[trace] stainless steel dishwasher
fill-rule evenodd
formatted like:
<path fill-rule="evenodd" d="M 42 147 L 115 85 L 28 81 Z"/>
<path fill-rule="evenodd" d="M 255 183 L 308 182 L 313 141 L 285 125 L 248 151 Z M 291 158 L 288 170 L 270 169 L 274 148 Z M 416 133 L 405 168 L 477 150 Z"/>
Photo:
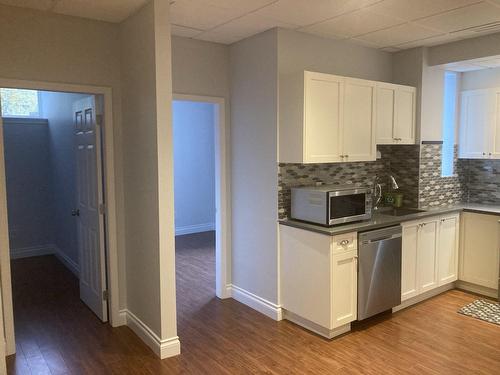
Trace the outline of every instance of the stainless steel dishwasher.
<path fill-rule="evenodd" d="M 401 303 L 401 271 L 402 249 L 402 229 L 400 225 L 366 232 L 359 233 L 358 244 L 359 244 L 358 257 L 358 320 L 362 320 L 392 308 Z"/>

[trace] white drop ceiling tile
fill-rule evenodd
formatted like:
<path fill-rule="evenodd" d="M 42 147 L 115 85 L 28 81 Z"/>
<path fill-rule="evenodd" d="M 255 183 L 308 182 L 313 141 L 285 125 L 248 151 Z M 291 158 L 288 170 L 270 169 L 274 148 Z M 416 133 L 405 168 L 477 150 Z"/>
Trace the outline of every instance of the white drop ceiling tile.
<path fill-rule="evenodd" d="M 275 27 L 279 27 L 291 29 L 295 29 L 299 26 L 281 22 L 273 19 L 256 15 L 253 12 L 242 17 L 235 19 L 202 34 L 199 36 L 202 37 L 208 35 L 214 35 L 218 37 L 223 37 L 223 39 L 233 41 L 234 38 L 241 39 L 257 34 Z"/>
<path fill-rule="evenodd" d="M 198 2 L 204 3 L 210 6 L 220 7 L 221 8 L 232 9 L 243 12 L 243 14 L 256 10 L 265 6 L 273 3 L 278 0 L 216 0 L 198 0 Z"/>
<path fill-rule="evenodd" d="M 426 17 L 454 9 L 480 2 L 482 0 L 384 0 L 367 8 L 371 11 L 380 14 L 388 15 L 405 19 L 410 21 L 421 18 Z"/>
<path fill-rule="evenodd" d="M 439 35 L 440 32 L 411 23 L 408 23 L 401 25 L 378 31 L 357 37 L 360 39 L 378 44 L 384 47 L 396 46 L 413 41 L 427 38 Z"/>
<path fill-rule="evenodd" d="M 111 22 L 121 22 L 147 2 L 147 0 L 108 0 L 104 1 L 100 0 L 58 0 L 55 4 L 52 10 L 56 13 L 93 19 Z"/>
<path fill-rule="evenodd" d="M 245 14 L 246 12 L 239 10 L 212 6 L 197 0 L 176 0 L 171 6 L 170 11 L 171 19 L 171 23 L 178 25 L 204 30 L 211 29 L 219 25 L 241 16 Z"/>
<path fill-rule="evenodd" d="M 171 24 L 171 34 L 177 36 L 183 37 L 190 38 L 194 37 L 202 32 L 202 30 L 195 29 L 187 27 Z"/>
<path fill-rule="evenodd" d="M 381 0 L 316 0 L 312 1 L 308 0 L 278 0 L 278 1 L 255 12 L 256 14 L 266 16 L 284 22 L 301 26 L 310 25 L 348 12 L 353 11 Z"/>
<path fill-rule="evenodd" d="M 30 8 L 40 10 L 47 10 L 51 9 L 55 2 L 54 0 L 0 0 L 0 4 L 19 7 Z"/>
<path fill-rule="evenodd" d="M 313 25 L 302 28 L 301 31 L 327 36 L 350 37 L 360 35 L 387 28 L 404 23 L 405 21 L 399 18 L 383 15 L 377 15 L 365 9 L 357 10 Z"/>
<path fill-rule="evenodd" d="M 453 32 L 493 22 L 500 21 L 500 8 L 494 6 L 485 2 L 472 5 L 419 20 L 417 23 L 421 25 L 445 31 L 446 32 Z"/>

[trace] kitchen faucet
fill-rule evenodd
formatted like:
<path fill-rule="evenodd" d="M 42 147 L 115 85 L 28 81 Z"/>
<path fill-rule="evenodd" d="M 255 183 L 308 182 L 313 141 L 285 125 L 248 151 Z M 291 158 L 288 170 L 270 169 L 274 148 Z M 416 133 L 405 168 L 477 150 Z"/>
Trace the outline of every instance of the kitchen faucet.
<path fill-rule="evenodd" d="M 374 200 L 373 206 L 373 210 L 377 210 L 379 209 L 379 205 L 382 198 L 382 186 L 379 182 L 380 179 L 379 176 L 375 176 L 373 182 L 373 202 Z M 393 175 L 388 175 L 388 178 L 390 187 L 390 191 L 399 189 L 399 186 L 396 181 Z"/>

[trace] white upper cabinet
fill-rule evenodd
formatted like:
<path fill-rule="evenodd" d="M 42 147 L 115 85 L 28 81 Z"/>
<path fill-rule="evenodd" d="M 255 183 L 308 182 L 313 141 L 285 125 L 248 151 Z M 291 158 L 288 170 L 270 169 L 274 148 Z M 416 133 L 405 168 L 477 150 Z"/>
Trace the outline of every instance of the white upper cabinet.
<path fill-rule="evenodd" d="M 416 97 L 416 88 L 408 86 L 399 85 L 377 82 L 376 115 L 376 130 L 377 128 L 376 141 L 377 144 L 415 144 L 415 119 Z"/>
<path fill-rule="evenodd" d="M 341 161 L 342 137 L 342 129 L 341 129 L 343 109 L 344 85 L 343 79 L 338 77 L 324 74 L 314 74 L 305 79 L 304 138 L 304 158 L 306 162 L 315 163 Z"/>
<path fill-rule="evenodd" d="M 379 129 L 379 137 L 385 140 L 380 144 L 395 143 L 414 143 L 415 89 L 407 86 L 394 85 L 365 80 L 305 71 L 300 74 L 280 76 L 279 114 L 279 161 L 286 163 L 318 163 L 372 161 L 376 160 L 377 121 L 388 125 L 388 129 Z M 380 90 L 378 85 L 389 88 L 388 90 Z M 383 105 L 377 105 L 379 99 Z M 395 138 L 401 139 L 395 142 Z"/>
<path fill-rule="evenodd" d="M 344 91 L 343 136 L 343 153 L 342 157 L 346 162 L 368 161 L 376 159 L 375 129 L 375 111 L 376 89 L 376 83 L 371 81 L 346 78 Z"/>
<path fill-rule="evenodd" d="M 459 147 L 459 157 L 469 159 L 500 159 L 500 88 L 495 89 L 487 89 L 464 91 L 461 95 L 460 130 Z"/>

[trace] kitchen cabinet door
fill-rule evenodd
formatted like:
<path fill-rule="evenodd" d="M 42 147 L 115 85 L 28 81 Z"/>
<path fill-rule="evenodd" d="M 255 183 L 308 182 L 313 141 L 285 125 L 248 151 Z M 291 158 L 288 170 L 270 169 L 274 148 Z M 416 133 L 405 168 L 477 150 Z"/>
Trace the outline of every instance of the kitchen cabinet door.
<path fill-rule="evenodd" d="M 459 154 L 460 158 L 477 159 L 483 159 L 488 157 L 488 153 L 489 145 L 487 140 L 490 132 L 492 117 L 492 99 L 490 90 L 473 90 L 462 92 L 461 106 L 460 125 Z"/>
<path fill-rule="evenodd" d="M 500 216 L 471 213 L 464 213 L 462 216 L 459 279 L 473 284 L 493 289 L 498 289 L 499 268 L 500 226 L 499 222 Z"/>
<path fill-rule="evenodd" d="M 417 254 L 418 232 L 419 224 L 412 223 L 403 225 L 402 242 L 402 265 L 401 296 L 401 300 L 403 301 L 418 295 L 418 284 L 417 261 Z"/>
<path fill-rule="evenodd" d="M 500 159 L 500 89 L 496 89 L 492 95 L 494 96 L 494 112 L 493 119 L 491 122 L 491 126 L 490 135 L 491 133 L 490 142 L 490 146 L 488 154 L 489 158 L 494 159 Z"/>
<path fill-rule="evenodd" d="M 376 161 L 375 114 L 376 82 L 349 78 L 345 79 L 344 95 L 343 132 L 343 149 L 344 161 L 350 162 L 365 161 Z"/>
<path fill-rule="evenodd" d="M 410 87 L 398 86 L 395 91 L 394 132 L 393 136 L 397 144 L 415 144 L 415 116 L 416 94 L 416 88 Z"/>
<path fill-rule="evenodd" d="M 376 144 L 391 144 L 395 143 L 394 136 L 395 106 L 395 86 L 390 84 L 377 84 L 376 129 Z"/>
<path fill-rule="evenodd" d="M 336 328 L 356 320 L 357 316 L 357 250 L 334 254 L 332 259 L 333 263 L 332 268 L 332 328 Z"/>
<path fill-rule="evenodd" d="M 438 286 L 437 257 L 437 244 L 438 222 L 437 220 L 429 220 L 421 224 L 418 230 L 417 250 L 418 286 L 419 293 L 423 293 Z"/>
<path fill-rule="evenodd" d="M 305 77 L 305 88 L 304 129 L 304 163 L 313 163 L 336 162 L 342 161 L 342 127 L 344 96 L 344 79 L 338 76 L 316 73 L 306 72 Z"/>
<path fill-rule="evenodd" d="M 459 215 L 450 216 L 441 218 L 439 223 L 438 260 L 438 277 L 440 286 L 456 281 L 458 277 L 458 262 L 459 228 Z"/>

